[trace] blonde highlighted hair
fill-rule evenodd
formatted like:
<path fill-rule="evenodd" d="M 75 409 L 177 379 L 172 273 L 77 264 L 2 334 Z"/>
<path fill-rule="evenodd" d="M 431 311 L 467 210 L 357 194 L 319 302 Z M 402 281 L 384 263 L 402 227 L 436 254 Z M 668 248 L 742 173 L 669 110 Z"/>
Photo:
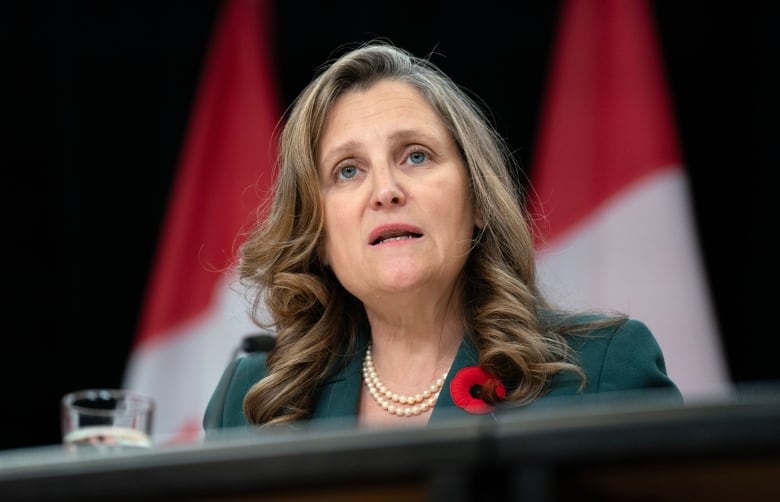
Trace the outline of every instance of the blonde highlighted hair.
<path fill-rule="evenodd" d="M 368 324 L 361 303 L 341 286 L 331 271 L 318 258 L 318 243 L 323 233 L 323 217 L 317 172 L 316 155 L 326 119 L 336 99 L 347 91 L 368 88 L 381 80 L 405 81 L 419 90 L 440 116 L 458 145 L 466 167 L 474 206 L 485 226 L 474 234 L 474 246 L 463 273 L 464 329 L 477 345 L 481 367 L 502 380 L 509 391 L 505 400 L 522 404 L 542 396 L 553 374 L 568 369 L 582 376 L 565 341 L 566 332 L 585 329 L 562 322 L 565 314 L 555 313 L 537 288 L 532 229 L 513 173 L 519 172 L 508 149 L 479 104 L 429 60 L 413 55 L 384 41 L 372 41 L 349 51 L 331 63 L 302 91 L 287 114 L 280 138 L 277 170 L 271 204 L 241 249 L 240 278 L 254 295 L 253 314 L 258 324 L 264 326 L 262 311 L 269 310 L 278 345 L 267 357 L 268 376 L 251 387 L 244 400 L 244 414 L 252 424 L 275 424 L 307 418 L 313 407 L 317 386 L 334 370 L 341 359 L 354 351 L 359 331 Z M 492 403 L 498 399 L 489 388 L 485 400 Z"/>

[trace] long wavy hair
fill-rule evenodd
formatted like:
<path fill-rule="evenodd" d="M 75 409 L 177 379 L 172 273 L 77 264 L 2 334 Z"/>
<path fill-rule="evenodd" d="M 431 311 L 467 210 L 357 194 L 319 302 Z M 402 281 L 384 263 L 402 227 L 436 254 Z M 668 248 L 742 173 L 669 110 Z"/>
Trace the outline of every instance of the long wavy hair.
<path fill-rule="evenodd" d="M 522 405 L 543 395 L 553 374 L 569 369 L 585 380 L 566 341 L 567 334 L 594 327 L 570 321 L 569 315 L 551 308 L 537 287 L 531 219 L 526 213 L 521 190 L 513 176 L 520 172 L 511 153 L 481 106 L 429 60 L 413 55 L 383 40 L 362 44 L 329 63 L 297 98 L 288 111 L 280 137 L 273 197 L 240 250 L 239 279 L 252 296 L 252 314 L 255 322 L 276 332 L 277 346 L 267 356 L 268 376 L 253 385 L 242 403 L 247 420 L 255 424 L 275 424 L 307 418 L 313 406 L 318 385 L 331 374 L 342 359 L 355 351 L 359 331 L 368 324 L 362 304 L 342 287 L 332 272 L 321 264 L 317 248 L 323 233 L 323 212 L 315 159 L 327 117 L 336 99 L 347 91 L 367 89 L 382 79 L 407 82 L 419 90 L 440 116 L 454 138 L 464 160 L 475 211 L 483 217 L 484 228 L 475 233 L 474 245 L 463 273 L 464 330 L 479 350 L 479 365 L 504 383 L 508 391 L 505 400 Z M 499 400 L 493 389 L 483 389 L 483 399 L 494 403 Z M 618 318 L 598 323 L 617 323 Z"/>

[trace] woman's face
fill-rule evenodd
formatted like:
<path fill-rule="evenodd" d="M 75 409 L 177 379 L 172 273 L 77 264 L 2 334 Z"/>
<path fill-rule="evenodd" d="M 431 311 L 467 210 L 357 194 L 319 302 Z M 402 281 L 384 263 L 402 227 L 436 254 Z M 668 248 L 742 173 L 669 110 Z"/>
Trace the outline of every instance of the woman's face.
<path fill-rule="evenodd" d="M 363 302 L 381 301 L 396 293 L 419 293 L 441 297 L 449 295 L 467 259 L 472 243 L 475 215 L 467 189 L 467 173 L 455 142 L 437 113 L 415 88 L 407 83 L 386 80 L 378 82 L 367 90 L 349 91 L 338 98 L 328 116 L 317 156 L 319 183 L 324 206 L 325 231 L 320 253 L 322 261 L 330 266 L 344 287 Z"/>

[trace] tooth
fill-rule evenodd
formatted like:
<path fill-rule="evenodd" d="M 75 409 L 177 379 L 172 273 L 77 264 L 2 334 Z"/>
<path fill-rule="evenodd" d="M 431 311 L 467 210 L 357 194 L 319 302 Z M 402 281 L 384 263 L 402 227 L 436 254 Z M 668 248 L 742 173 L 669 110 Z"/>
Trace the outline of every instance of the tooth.
<path fill-rule="evenodd" d="M 408 236 L 400 236 L 383 239 L 382 242 L 396 241 L 399 240 L 407 239 L 411 239 L 413 237 L 406 235 Z"/>

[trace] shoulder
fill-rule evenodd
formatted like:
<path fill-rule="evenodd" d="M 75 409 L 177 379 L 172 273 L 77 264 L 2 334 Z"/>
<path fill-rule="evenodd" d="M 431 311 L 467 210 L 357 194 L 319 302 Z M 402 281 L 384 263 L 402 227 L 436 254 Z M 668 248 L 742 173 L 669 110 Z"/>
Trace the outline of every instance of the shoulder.
<path fill-rule="evenodd" d="M 589 315 L 580 317 L 579 321 L 593 323 L 594 328 L 575 335 L 568 335 L 568 342 L 573 352 L 573 361 L 581 367 L 586 377 L 584 393 L 595 393 L 660 388 L 670 389 L 674 394 L 679 395 L 679 391 L 668 375 L 662 351 L 655 337 L 646 324 L 639 320 L 630 318 L 611 323 L 606 322 L 609 318 Z M 550 391 L 565 393 L 571 384 L 571 375 L 559 375 L 554 381 Z"/>
<path fill-rule="evenodd" d="M 579 317 L 580 321 L 594 323 L 592 329 L 568 336 L 568 343 L 578 356 L 582 365 L 591 359 L 598 361 L 610 356 L 619 356 L 623 358 L 645 358 L 649 355 L 659 356 L 661 351 L 656 339 L 646 324 L 639 320 L 630 318 L 604 325 L 600 323 L 609 321 L 607 317 L 591 316 Z"/>
<path fill-rule="evenodd" d="M 651 364 L 666 372 L 665 364 L 660 346 L 650 329 L 641 321 L 634 319 L 627 319 L 620 323 L 613 326 L 597 328 L 590 332 L 580 336 L 573 336 L 570 343 L 578 355 L 582 365 L 589 362 L 598 364 L 611 363 L 615 367 L 601 369 L 618 370 L 622 368 L 628 369 L 638 363 Z"/>
<path fill-rule="evenodd" d="M 267 374 L 266 363 L 266 352 L 251 353 L 236 360 L 234 375 L 240 385 L 247 385 L 247 388 Z"/>
<path fill-rule="evenodd" d="M 243 412 L 243 399 L 250 387 L 267 375 L 266 363 L 266 352 L 258 352 L 249 354 L 234 360 L 226 367 L 209 401 L 204 415 L 203 424 L 205 430 L 247 425 Z"/>

